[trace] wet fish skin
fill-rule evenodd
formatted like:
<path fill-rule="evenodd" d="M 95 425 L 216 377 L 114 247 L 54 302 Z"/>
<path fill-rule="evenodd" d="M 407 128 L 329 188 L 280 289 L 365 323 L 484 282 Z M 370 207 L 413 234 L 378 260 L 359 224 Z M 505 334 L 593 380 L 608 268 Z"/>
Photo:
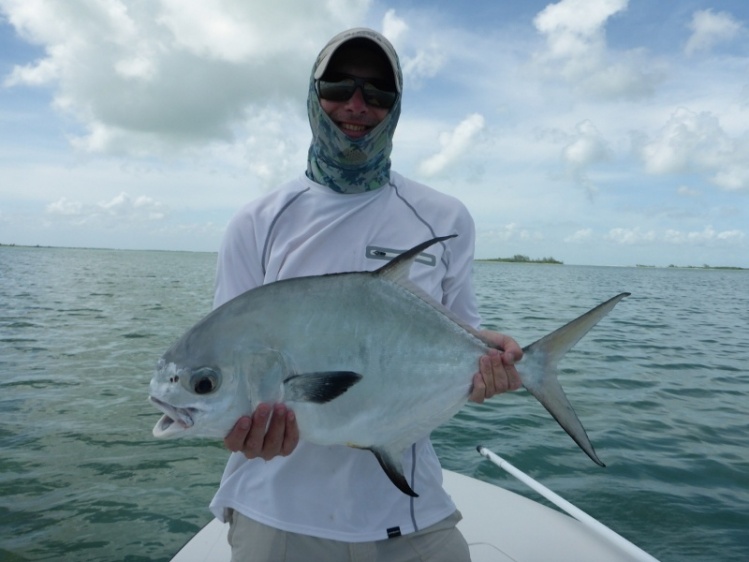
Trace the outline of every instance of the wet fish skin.
<path fill-rule="evenodd" d="M 445 243 L 451 236 L 431 239 L 398 256 L 374 272 L 360 272 L 296 278 L 274 282 L 246 292 L 214 310 L 183 335 L 160 359 L 150 386 L 151 402 L 165 413 L 153 429 L 155 437 L 225 437 L 239 417 L 250 413 L 262 402 L 283 402 L 294 411 L 302 439 L 323 445 L 342 445 L 371 450 L 392 482 L 406 494 L 416 496 L 403 475 L 401 461 L 403 451 L 459 411 L 468 398 L 479 358 L 493 345 L 408 281 L 411 263 L 432 244 Z M 557 361 L 628 293 L 623 292 L 527 347 L 517 368 L 523 384 L 544 406 L 591 459 L 603 466 L 557 379 Z"/>

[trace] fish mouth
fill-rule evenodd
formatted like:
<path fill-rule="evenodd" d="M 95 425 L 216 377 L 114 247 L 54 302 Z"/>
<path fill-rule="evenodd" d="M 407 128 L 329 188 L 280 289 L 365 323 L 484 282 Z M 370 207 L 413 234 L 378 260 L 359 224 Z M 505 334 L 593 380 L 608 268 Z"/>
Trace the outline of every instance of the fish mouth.
<path fill-rule="evenodd" d="M 193 427 L 194 423 L 193 416 L 198 410 L 194 408 L 183 408 L 175 407 L 152 396 L 148 399 L 153 405 L 164 413 L 156 424 L 153 429 L 153 434 L 156 438 L 175 436 Z"/>

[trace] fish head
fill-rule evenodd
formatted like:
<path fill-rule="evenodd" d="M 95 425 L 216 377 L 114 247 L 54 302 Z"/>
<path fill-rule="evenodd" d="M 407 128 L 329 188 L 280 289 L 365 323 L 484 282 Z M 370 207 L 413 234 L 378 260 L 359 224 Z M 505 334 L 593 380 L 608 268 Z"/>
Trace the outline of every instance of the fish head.
<path fill-rule="evenodd" d="M 164 414 L 153 428 L 153 435 L 158 438 L 193 437 L 214 437 L 223 438 L 231 429 L 239 417 L 252 411 L 249 398 L 245 389 L 241 388 L 241 379 L 235 375 L 232 369 L 213 362 L 177 362 L 167 352 L 159 361 L 150 384 L 150 402 Z"/>

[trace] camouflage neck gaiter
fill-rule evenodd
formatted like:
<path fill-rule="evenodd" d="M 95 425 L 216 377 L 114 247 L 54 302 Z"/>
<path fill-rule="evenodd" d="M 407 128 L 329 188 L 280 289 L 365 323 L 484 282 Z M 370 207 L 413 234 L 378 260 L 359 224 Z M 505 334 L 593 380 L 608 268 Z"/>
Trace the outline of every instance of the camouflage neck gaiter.
<path fill-rule="evenodd" d="M 311 73 L 307 102 L 308 115 L 313 137 L 308 153 L 307 177 L 339 193 L 352 194 L 375 190 L 387 184 L 390 177 L 390 156 L 392 148 L 392 140 L 401 110 L 401 96 L 399 95 L 384 120 L 363 137 L 354 139 L 347 136 L 322 109 L 315 86 L 315 72 L 319 62 L 319 58 Z M 395 62 L 398 84 L 403 80 L 399 65 Z"/>

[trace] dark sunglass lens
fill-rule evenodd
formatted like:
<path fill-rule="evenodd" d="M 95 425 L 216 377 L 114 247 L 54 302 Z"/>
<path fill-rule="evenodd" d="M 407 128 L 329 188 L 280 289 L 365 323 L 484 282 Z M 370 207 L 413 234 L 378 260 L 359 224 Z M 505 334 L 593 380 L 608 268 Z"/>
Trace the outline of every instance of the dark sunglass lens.
<path fill-rule="evenodd" d="M 317 85 L 318 93 L 319 97 L 326 100 L 339 102 L 349 100 L 354 94 L 356 88 L 361 88 L 365 102 L 371 106 L 389 109 L 394 105 L 397 96 L 397 92 L 389 91 L 361 78 L 350 77 L 330 80 L 318 80 Z"/>
<path fill-rule="evenodd" d="M 331 101 L 345 101 L 351 98 L 355 90 L 356 86 L 353 80 L 349 79 L 345 80 L 333 82 L 321 80 L 318 83 L 318 93 L 321 98 Z"/>
<path fill-rule="evenodd" d="M 365 102 L 370 105 L 381 108 L 390 109 L 394 104 L 396 97 L 396 93 L 379 89 L 369 84 L 365 84 L 362 90 Z"/>

